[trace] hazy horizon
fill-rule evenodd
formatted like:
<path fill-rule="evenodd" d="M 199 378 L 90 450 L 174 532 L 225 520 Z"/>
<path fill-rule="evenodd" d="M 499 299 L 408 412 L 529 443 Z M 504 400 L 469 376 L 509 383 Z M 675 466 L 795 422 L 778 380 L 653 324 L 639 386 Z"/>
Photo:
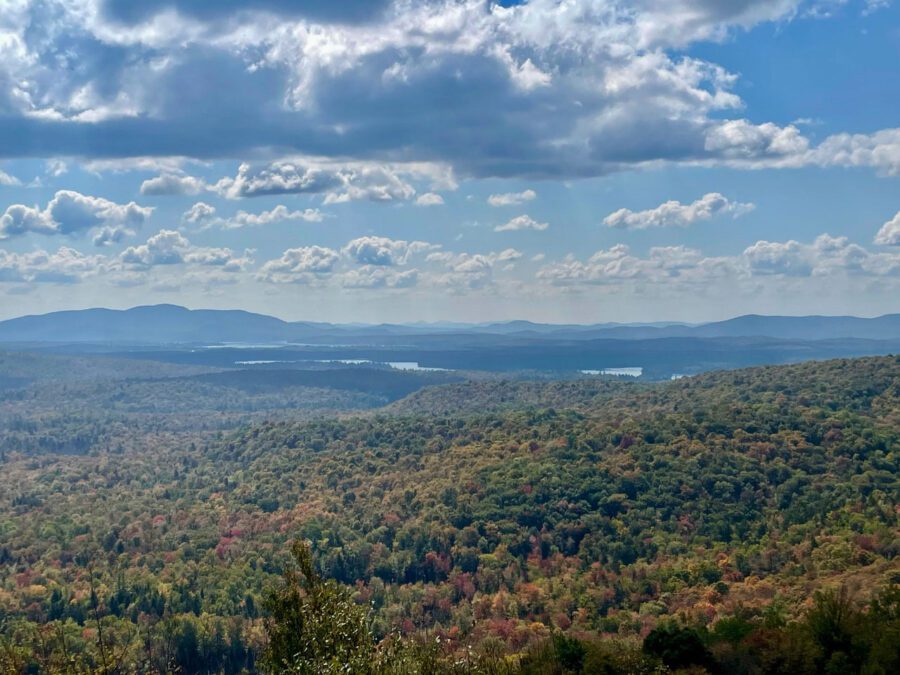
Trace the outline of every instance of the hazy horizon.
<path fill-rule="evenodd" d="M 79 307 L 73 307 L 45 312 L 28 312 L 7 316 L 0 316 L 0 322 L 31 316 L 40 316 L 62 312 L 74 312 L 94 310 L 109 310 L 122 312 L 134 309 L 149 307 L 168 306 L 195 311 L 242 311 L 275 318 L 287 322 L 330 323 L 335 325 L 360 326 L 372 326 L 382 324 L 391 324 L 408 326 L 423 325 L 449 325 L 472 326 L 521 322 L 550 325 L 592 326 L 605 324 L 640 325 L 666 324 L 671 325 L 698 325 L 721 322 L 751 316 L 757 316 L 767 318 L 838 318 L 875 319 L 900 313 L 894 312 L 867 315 L 863 314 L 761 314 L 753 312 L 741 314 L 726 315 L 708 320 L 692 321 L 676 318 L 664 318 L 645 321 L 617 321 L 612 319 L 597 321 L 536 321 L 520 317 L 496 318 L 483 321 L 433 320 L 380 321 L 376 322 L 352 321 L 327 321 L 310 317 L 293 318 L 273 312 L 266 312 L 244 307 L 230 307 L 190 306 L 173 303 L 150 303 L 148 304 L 124 306 L 120 307 L 102 305 Z"/>

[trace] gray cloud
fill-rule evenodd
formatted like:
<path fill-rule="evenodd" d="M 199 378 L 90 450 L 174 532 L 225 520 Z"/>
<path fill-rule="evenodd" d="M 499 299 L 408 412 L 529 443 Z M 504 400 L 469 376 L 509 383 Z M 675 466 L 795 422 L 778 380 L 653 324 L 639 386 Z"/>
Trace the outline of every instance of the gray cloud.
<path fill-rule="evenodd" d="M 121 242 L 128 237 L 135 235 L 134 231 L 122 226 L 105 226 L 98 230 L 92 239 L 93 245 L 99 247 L 110 246 Z"/>
<path fill-rule="evenodd" d="M 337 203 L 355 200 L 386 201 L 411 199 L 417 191 L 401 177 L 401 172 L 385 165 L 352 163 L 338 165 L 309 163 L 303 164 L 291 161 L 281 161 L 255 167 L 245 163 L 240 166 L 235 178 L 224 178 L 210 188 L 227 198 L 233 199 L 247 197 L 294 194 L 325 194 L 325 203 Z"/>
<path fill-rule="evenodd" d="M 101 6 L 104 16 L 117 23 L 136 24 L 149 21 L 161 13 L 168 11 L 175 11 L 182 16 L 205 22 L 230 19 L 253 12 L 267 12 L 280 17 L 295 18 L 324 22 L 349 23 L 373 21 L 379 18 L 390 4 L 389 0 L 258 0 L 252 4 L 252 11 L 244 0 L 160 0 L 151 3 L 139 2 L 132 0 L 102 0 Z"/>
<path fill-rule="evenodd" d="M 0 155 L 102 158 L 160 156 L 207 158 L 295 155 L 381 163 L 428 162 L 449 165 L 470 176 L 587 177 L 659 161 L 729 163 L 736 166 L 871 166 L 886 174 L 898 171 L 896 129 L 863 136 L 833 136 L 815 147 L 793 127 L 726 118 L 743 104 L 733 90 L 736 77 L 711 63 L 666 53 L 698 40 L 721 39 L 731 30 L 800 15 L 806 3 L 795 0 L 676 1 L 634 0 L 624 8 L 610 0 L 587 0 L 577 5 L 540 0 L 504 7 L 481 0 L 450 2 L 263 2 L 251 11 L 235 0 L 218 3 L 185 0 L 145 3 L 108 0 L 99 15 L 77 11 L 76 5 L 37 2 L 10 9 L 8 23 L 12 32 L 0 70 Z M 380 172 L 334 173 L 324 167 L 300 167 L 296 172 L 250 171 L 219 188 L 233 195 L 300 193 L 326 194 L 329 200 L 414 198 L 406 182 Z M 146 182 L 145 194 L 198 194 L 203 187 L 177 175 L 164 175 Z M 172 9 L 188 21 L 172 20 Z"/>

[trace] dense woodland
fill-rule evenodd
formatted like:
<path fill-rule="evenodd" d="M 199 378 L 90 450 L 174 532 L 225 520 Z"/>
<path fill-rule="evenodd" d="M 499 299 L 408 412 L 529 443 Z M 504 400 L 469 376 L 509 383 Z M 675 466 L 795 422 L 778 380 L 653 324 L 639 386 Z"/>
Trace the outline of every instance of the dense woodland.
<path fill-rule="evenodd" d="M 601 381 L 437 383 L 375 412 L 363 412 L 418 388 L 377 380 L 378 388 L 307 380 L 285 384 L 234 382 L 232 373 L 196 372 L 152 380 L 6 382 L 0 407 L 0 672 L 239 672 L 268 671 L 327 672 L 338 662 L 357 664 L 351 672 L 634 673 L 676 671 L 737 673 L 900 672 L 900 510 L 900 357 L 876 357 L 711 373 L 660 385 Z M 72 400 L 71 408 L 49 409 L 38 393 L 61 390 Z M 313 645 L 290 641 L 302 634 L 324 636 Z"/>
<path fill-rule="evenodd" d="M 129 450 L 154 451 L 170 444 L 172 433 L 193 442 L 208 438 L 210 432 L 231 430 L 258 420 L 303 420 L 379 408 L 428 386 L 461 380 L 462 376 L 439 372 L 399 372 L 386 367 L 275 368 L 266 366 L 221 368 L 100 356 L 0 352 L 0 458 L 15 452 L 21 455 L 122 453 Z"/>

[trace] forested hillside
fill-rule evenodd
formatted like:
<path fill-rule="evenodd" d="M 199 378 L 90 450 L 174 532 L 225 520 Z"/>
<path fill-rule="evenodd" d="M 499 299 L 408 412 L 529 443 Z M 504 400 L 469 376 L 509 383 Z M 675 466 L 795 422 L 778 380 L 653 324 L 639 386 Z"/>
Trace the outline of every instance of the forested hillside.
<path fill-rule="evenodd" d="M 451 384 L 426 389 L 374 415 L 292 422 L 258 423 L 227 434 L 193 439 L 160 426 L 151 443 L 83 456 L 7 454 L 0 477 L 0 663 L 13 672 L 65 670 L 65 662 L 100 671 L 238 672 L 256 668 L 266 643 L 263 622 L 266 589 L 277 588 L 293 540 L 308 541 L 319 574 L 346 587 L 357 605 L 369 609 L 373 640 L 438 639 L 432 663 L 450 664 L 464 655 L 519 672 L 647 672 L 692 663 L 711 672 L 813 672 L 846 664 L 847 672 L 888 672 L 896 664 L 897 598 L 890 589 L 900 582 L 898 514 L 900 426 L 900 357 L 877 357 L 713 373 L 654 386 L 600 382 Z M 833 602 L 843 611 L 872 602 L 867 611 L 856 615 L 850 646 L 822 642 L 811 622 Z M 681 663 L 645 636 L 672 636 L 675 624 L 701 642 L 703 657 Z M 587 667 L 596 641 L 635 657 L 631 666 L 609 660 L 607 671 Z M 883 631 L 862 630 L 863 617 L 878 617 Z M 527 670 L 543 658 L 556 670 Z M 843 595 L 813 595 L 841 587 Z"/>
<path fill-rule="evenodd" d="M 213 432 L 230 430 L 256 421 L 277 419 L 302 420 L 378 408 L 427 386 L 463 380 L 460 375 L 440 372 L 404 372 L 384 366 L 325 364 L 305 364 L 306 368 L 273 367 L 269 364 L 223 368 L 131 358 L 115 358 L 104 355 L 69 355 L 20 352 L 0 352 L 0 458 L 11 455 L 124 453 L 133 450 L 155 452 L 178 442 L 206 442 Z M 132 356 L 150 356 L 139 351 Z"/>

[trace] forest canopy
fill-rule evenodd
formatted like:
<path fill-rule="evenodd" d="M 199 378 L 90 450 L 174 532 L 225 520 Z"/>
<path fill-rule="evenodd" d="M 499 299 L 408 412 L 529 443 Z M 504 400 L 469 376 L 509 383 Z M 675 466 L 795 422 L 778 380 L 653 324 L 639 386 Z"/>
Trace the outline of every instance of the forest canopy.
<path fill-rule="evenodd" d="M 127 431 L 98 422 L 83 432 L 108 434 L 104 448 L 81 454 L 6 452 L 0 483 L 0 662 L 10 672 L 65 672 L 65 662 L 96 672 L 240 672 L 264 669 L 277 631 L 278 595 L 300 542 L 333 601 L 361 622 L 353 637 L 419 673 L 427 662 L 448 671 L 462 658 L 472 672 L 502 664 L 512 672 L 656 672 L 653 668 L 704 668 L 710 672 L 893 672 L 897 657 L 898 445 L 900 438 L 900 358 L 881 357 L 718 372 L 653 386 L 589 381 L 505 383 L 505 399 L 497 401 L 497 382 L 454 383 L 428 388 L 379 412 L 253 423 L 233 431 L 190 432 L 154 417 L 155 434 L 138 445 L 125 442 Z"/>

